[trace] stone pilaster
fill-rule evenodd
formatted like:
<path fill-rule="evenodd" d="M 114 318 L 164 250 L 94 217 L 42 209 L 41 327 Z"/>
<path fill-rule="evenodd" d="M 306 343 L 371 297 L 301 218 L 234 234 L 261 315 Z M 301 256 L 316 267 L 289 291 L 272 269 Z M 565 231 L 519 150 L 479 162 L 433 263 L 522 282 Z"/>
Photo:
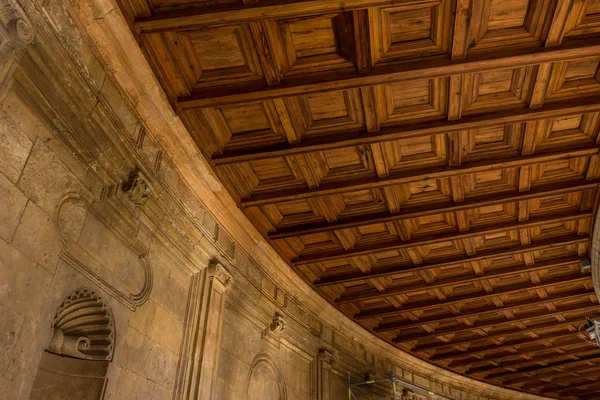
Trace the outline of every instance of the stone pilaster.
<path fill-rule="evenodd" d="M 223 314 L 225 303 L 225 295 L 232 283 L 232 276 L 220 263 L 211 263 L 208 267 L 191 278 L 184 334 L 181 351 L 182 356 L 178 370 L 176 393 L 175 399 L 188 400 L 210 400 L 217 369 L 219 352 L 222 333 Z"/>
<path fill-rule="evenodd" d="M 331 383 L 332 365 L 334 361 L 334 355 L 329 350 L 321 349 L 318 354 L 317 359 L 317 400 L 334 400 L 331 393 Z"/>

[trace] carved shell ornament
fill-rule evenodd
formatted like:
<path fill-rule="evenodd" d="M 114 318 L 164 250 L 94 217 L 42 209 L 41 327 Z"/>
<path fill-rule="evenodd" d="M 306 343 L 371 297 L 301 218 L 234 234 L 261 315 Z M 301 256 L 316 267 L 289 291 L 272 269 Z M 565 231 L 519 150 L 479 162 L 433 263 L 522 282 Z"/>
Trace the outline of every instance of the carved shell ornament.
<path fill-rule="evenodd" d="M 53 322 L 53 336 L 47 351 L 53 353 L 82 359 L 110 361 L 113 355 L 115 330 L 111 311 L 107 304 L 96 294 L 92 291 L 83 289 L 73 292 L 59 307 Z"/>

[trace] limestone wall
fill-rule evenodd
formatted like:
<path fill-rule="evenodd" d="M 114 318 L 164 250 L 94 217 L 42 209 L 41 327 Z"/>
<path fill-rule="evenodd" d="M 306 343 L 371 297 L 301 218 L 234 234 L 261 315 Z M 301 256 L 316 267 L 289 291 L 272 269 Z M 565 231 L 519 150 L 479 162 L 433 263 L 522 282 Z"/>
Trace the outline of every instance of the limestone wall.
<path fill-rule="evenodd" d="M 54 315 L 65 298 L 78 289 L 88 289 L 100 295 L 111 307 L 116 331 L 114 355 L 109 365 L 104 399 L 249 399 L 256 400 L 311 399 L 330 400 L 347 398 L 348 370 L 355 381 L 367 374 L 390 375 L 394 365 L 397 376 L 454 399 L 532 399 L 539 398 L 489 386 L 439 369 L 406 354 L 372 336 L 322 300 L 283 263 L 245 219 L 214 176 L 170 108 L 113 1 L 26 1 L 4 0 L 0 2 L 0 398 L 4 399 L 28 399 L 44 349 L 49 349 Z"/>

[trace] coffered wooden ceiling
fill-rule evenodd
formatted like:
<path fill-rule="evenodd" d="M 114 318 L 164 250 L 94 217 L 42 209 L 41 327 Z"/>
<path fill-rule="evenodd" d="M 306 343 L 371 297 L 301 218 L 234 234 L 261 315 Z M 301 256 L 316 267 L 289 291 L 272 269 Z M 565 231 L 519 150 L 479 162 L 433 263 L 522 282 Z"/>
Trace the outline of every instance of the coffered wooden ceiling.
<path fill-rule="evenodd" d="M 579 262 L 588 256 L 600 180 L 600 0 L 436 0 L 432 1 L 356 0 L 336 1 L 226 0 L 120 0 L 131 27 L 175 110 L 242 210 L 292 268 L 322 295 L 356 322 L 396 346 L 434 364 L 500 386 L 561 399 L 600 399 L 600 350 L 578 333 L 586 315 L 600 312 L 589 273 L 582 272 Z"/>

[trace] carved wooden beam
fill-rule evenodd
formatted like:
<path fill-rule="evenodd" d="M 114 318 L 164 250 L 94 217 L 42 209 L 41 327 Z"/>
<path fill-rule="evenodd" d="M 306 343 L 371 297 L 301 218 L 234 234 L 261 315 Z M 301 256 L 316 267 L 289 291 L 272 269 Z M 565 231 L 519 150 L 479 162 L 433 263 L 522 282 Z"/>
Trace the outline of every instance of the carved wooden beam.
<path fill-rule="evenodd" d="M 589 181 L 588 180 L 577 181 L 538 187 L 526 192 L 510 193 L 487 195 L 465 200 L 459 203 L 453 203 L 442 206 L 436 204 L 405 208 L 396 213 L 385 212 L 385 213 L 361 215 L 361 216 L 330 223 L 325 222 L 281 228 L 267 235 L 272 239 L 279 239 L 352 228 L 362 226 L 440 214 L 468 210 L 520 201 L 526 201 L 534 198 L 558 195 L 596 189 L 599 184 L 598 180 Z"/>
<path fill-rule="evenodd" d="M 385 65 L 365 73 L 335 71 L 320 74 L 312 78 L 304 76 L 296 80 L 288 79 L 286 83 L 273 88 L 263 84 L 259 87 L 255 84 L 234 87 L 228 86 L 209 88 L 194 92 L 191 96 L 178 100 L 177 106 L 179 110 L 208 107 L 213 107 L 283 97 L 302 95 L 319 92 L 338 90 L 421 79 L 430 79 L 454 75 L 522 67 L 543 63 L 565 61 L 597 56 L 600 52 L 600 38 L 597 36 L 584 39 L 572 39 L 564 42 L 561 46 L 553 48 L 513 48 L 475 54 L 464 60 L 452 60 L 448 58 L 427 59 L 399 65 Z M 156 21 L 140 22 L 137 26 L 143 34 L 149 31 L 148 24 L 163 24 L 160 28 L 153 26 L 152 30 L 165 30 L 182 29 L 184 23 L 181 19 L 177 20 L 176 25 L 163 19 Z"/>
<path fill-rule="evenodd" d="M 373 329 L 376 332 L 381 332 L 393 330 L 404 329 L 435 323 L 440 324 L 450 322 L 456 322 L 458 317 L 462 318 L 473 317 L 515 309 L 523 306 L 523 303 L 519 304 L 511 304 L 498 307 L 494 305 L 481 307 L 477 309 L 462 313 L 458 316 L 454 314 L 447 316 L 438 316 L 422 318 L 416 321 L 407 321 L 387 323 L 381 324 Z M 560 300 L 567 300 L 587 296 L 592 296 L 596 294 L 593 289 L 580 288 L 562 293 L 549 295 L 547 298 L 531 300 L 526 303 L 529 306 L 549 303 Z M 401 310 L 398 311 L 397 315 L 401 315 Z"/>
<path fill-rule="evenodd" d="M 335 300 L 335 304 L 344 304 L 383 298 L 410 293 L 456 285 L 467 282 L 477 282 L 483 280 L 512 276 L 550 268 L 573 265 L 578 264 L 587 257 L 572 256 L 559 259 L 546 261 L 529 265 L 523 265 L 493 270 L 489 272 L 477 275 L 476 273 L 466 275 L 436 280 L 431 283 L 423 283 L 394 287 L 381 291 L 376 289 L 345 295 Z"/>
<path fill-rule="evenodd" d="M 406 171 L 390 175 L 384 178 L 371 178 L 324 184 L 315 189 L 298 189 L 258 194 L 249 198 L 241 200 L 241 206 L 246 207 L 264 205 L 337 194 L 363 190 L 380 188 L 395 185 L 415 182 L 423 180 L 449 178 L 463 175 L 493 171 L 503 169 L 534 165 L 543 163 L 580 157 L 588 157 L 597 155 L 600 148 L 600 145 L 592 145 L 585 148 L 575 150 L 571 149 L 529 156 L 521 156 L 503 160 L 484 161 L 465 163 L 460 166 L 452 168 L 445 167 L 429 168 L 418 171 Z"/>
<path fill-rule="evenodd" d="M 486 292 L 450 297 L 446 300 L 438 300 L 423 302 L 419 302 L 398 308 L 393 306 L 384 308 L 362 311 L 353 316 L 357 320 L 392 316 L 411 311 L 422 311 L 435 308 L 453 305 L 457 305 L 474 300 L 479 300 L 483 301 L 497 296 L 517 293 L 523 291 L 544 288 L 558 284 L 584 282 L 589 281 L 591 284 L 591 275 L 581 276 L 580 271 L 575 274 L 572 274 L 567 277 L 561 276 L 534 284 L 527 282 L 500 289 L 490 293 Z M 529 301 L 522 301 L 517 304 L 521 306 L 526 305 Z"/>
<path fill-rule="evenodd" d="M 507 249 L 493 250 L 480 252 L 473 256 L 466 257 L 462 256 L 454 258 L 448 257 L 445 261 L 437 263 L 427 263 L 419 265 L 409 266 L 403 265 L 380 268 L 373 272 L 365 273 L 341 275 L 335 275 L 331 277 L 323 278 L 313 283 L 317 287 L 322 287 L 365 280 L 368 279 L 379 278 L 405 272 L 416 272 L 462 264 L 469 262 L 473 262 L 485 260 L 491 260 L 495 257 L 501 257 L 511 255 L 517 255 L 527 252 L 544 250 L 559 246 L 566 246 L 586 243 L 589 241 L 589 237 L 585 235 L 583 236 L 571 235 L 569 236 L 549 239 L 516 249 L 511 250 Z"/>
<path fill-rule="evenodd" d="M 315 254 L 302 255 L 290 261 L 294 265 L 303 265 L 351 257 L 373 254 L 386 251 L 407 249 L 425 245 L 430 245 L 455 240 L 459 240 L 474 237 L 488 235 L 507 231 L 528 229 L 545 225 L 579 220 L 591 218 L 594 215 L 592 211 L 579 212 L 532 219 L 524 222 L 514 222 L 498 224 L 491 228 L 481 229 L 475 229 L 465 232 L 454 232 L 449 234 L 441 235 L 432 238 L 416 239 L 405 241 L 396 240 L 392 242 L 384 242 L 376 245 L 360 246 L 348 250 L 323 252 Z"/>

